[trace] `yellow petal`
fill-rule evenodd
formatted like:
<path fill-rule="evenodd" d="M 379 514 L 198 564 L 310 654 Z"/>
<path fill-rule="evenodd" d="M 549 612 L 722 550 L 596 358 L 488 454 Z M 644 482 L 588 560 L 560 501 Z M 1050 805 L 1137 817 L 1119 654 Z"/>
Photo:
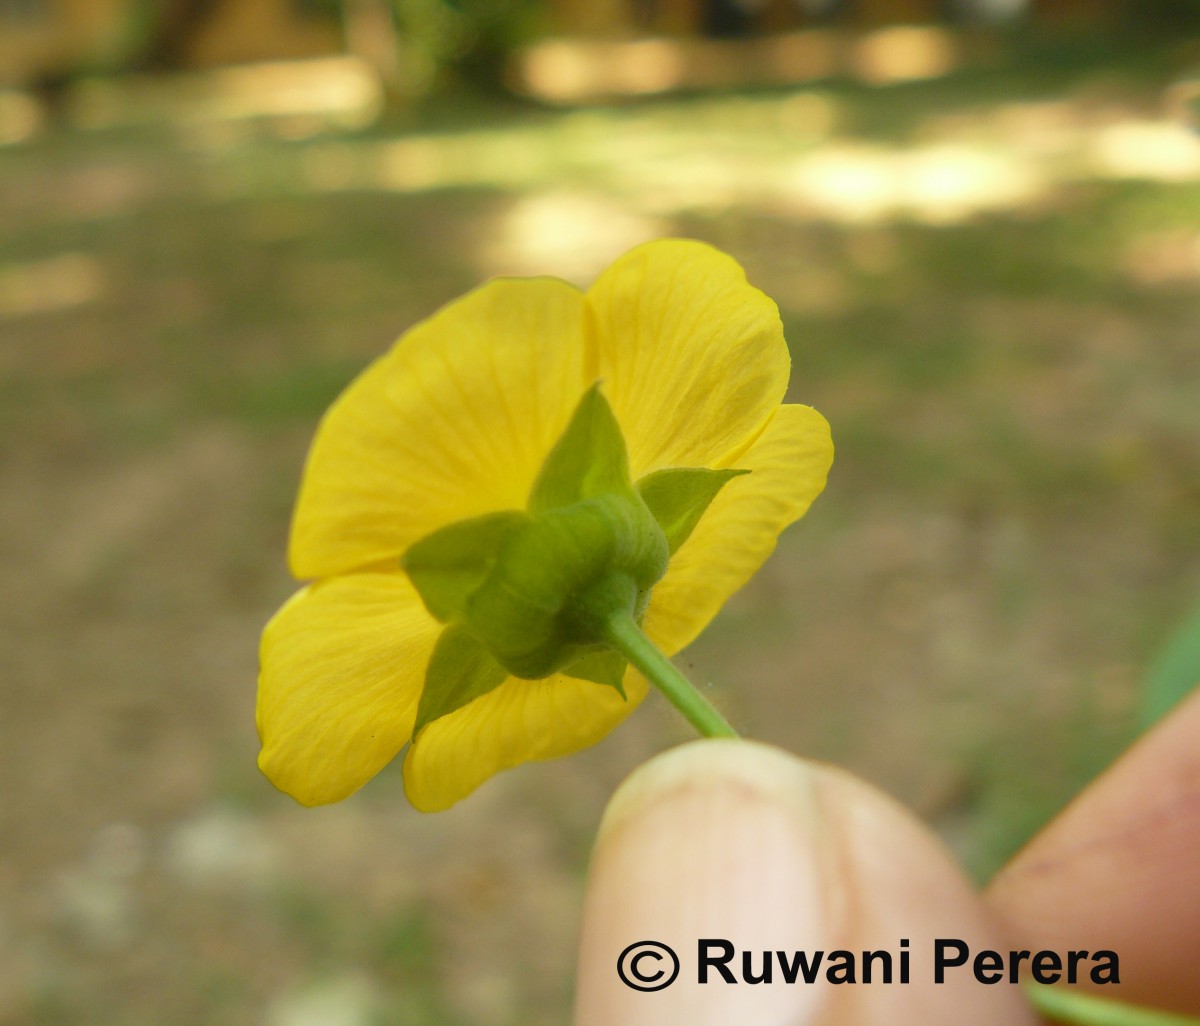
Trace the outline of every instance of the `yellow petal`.
<path fill-rule="evenodd" d="M 823 488 L 834 454 L 827 421 L 809 406 L 782 405 L 761 436 L 738 461 L 738 466 L 752 472 L 729 481 L 720 491 L 693 532 L 672 559 L 665 577 L 655 586 L 644 622 L 645 632 L 669 654 L 679 651 L 696 637 L 733 593 L 743 586 L 770 555 L 783 528 L 802 516 Z"/>
<path fill-rule="evenodd" d="M 427 812 L 444 810 L 464 798 L 494 774 L 525 762 L 546 760 L 568 755 L 598 742 L 636 708 L 645 695 L 648 684 L 634 671 L 628 671 L 624 683 L 628 702 L 613 687 L 556 675 L 537 682 L 510 678 L 497 689 L 423 728 L 410 746 L 404 765 L 405 790 L 414 807 Z"/>
<path fill-rule="evenodd" d="M 342 573 L 399 557 L 416 540 L 447 524 L 502 509 L 522 508 L 547 452 L 562 433 L 584 389 L 581 293 L 558 279 L 496 279 L 452 303 L 414 328 L 349 386 L 323 418 L 309 455 L 292 526 L 289 557 L 293 573 L 301 579 Z"/>
<path fill-rule="evenodd" d="M 664 467 L 730 467 L 759 434 L 784 396 L 791 365 L 776 304 L 746 282 L 743 270 L 732 258 L 700 242 L 664 239 L 637 247 L 610 266 L 586 294 L 586 322 L 595 368 L 625 434 L 634 478 Z"/>
<path fill-rule="evenodd" d="M 262 638 L 257 717 L 262 748 L 259 767 L 275 785 L 307 806 L 337 801 L 351 794 L 393 759 L 410 736 L 430 654 L 441 627 L 427 612 L 407 577 L 399 573 L 367 573 L 334 578 L 311 585 L 295 594 L 268 623 Z"/>

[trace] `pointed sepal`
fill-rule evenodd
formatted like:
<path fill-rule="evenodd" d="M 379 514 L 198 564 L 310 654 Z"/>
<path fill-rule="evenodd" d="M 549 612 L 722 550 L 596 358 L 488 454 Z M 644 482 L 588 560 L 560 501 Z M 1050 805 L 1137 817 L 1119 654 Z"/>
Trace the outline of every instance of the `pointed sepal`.
<path fill-rule="evenodd" d="M 534 515 L 609 493 L 625 491 L 631 487 L 626 446 L 616 417 L 597 383 L 584 394 L 567 428 L 546 459 L 530 494 L 529 509 Z"/>
<path fill-rule="evenodd" d="M 730 480 L 750 472 L 746 470 L 713 470 L 702 468 L 661 469 L 644 477 L 636 484 L 638 490 L 667 539 L 670 554 L 674 554 L 687 539 L 722 487 Z"/>
<path fill-rule="evenodd" d="M 504 511 L 451 524 L 419 540 L 404 555 L 402 564 L 432 616 L 444 623 L 461 619 L 464 615 L 467 601 L 484 581 L 496 563 L 504 542 L 530 518 L 522 512 Z"/>
<path fill-rule="evenodd" d="M 413 737 L 426 725 L 463 707 L 473 700 L 493 690 L 505 680 L 508 674 L 482 643 L 461 626 L 453 625 L 444 630 L 437 640 L 426 671 L 426 681 L 419 701 Z"/>
<path fill-rule="evenodd" d="M 627 659 L 616 650 L 591 652 L 562 671 L 566 676 L 614 687 L 622 698 L 626 698 L 623 682 L 628 663 Z"/>

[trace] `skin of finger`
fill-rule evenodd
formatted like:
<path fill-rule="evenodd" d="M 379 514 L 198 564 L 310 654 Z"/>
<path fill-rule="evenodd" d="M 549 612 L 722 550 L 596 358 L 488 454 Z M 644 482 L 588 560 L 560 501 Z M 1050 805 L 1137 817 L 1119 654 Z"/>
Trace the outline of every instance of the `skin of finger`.
<path fill-rule="evenodd" d="M 1119 1000 L 1149 1004 L 1179 1012 L 1200 1014 L 1200 973 L 1196 966 L 1200 932 L 1200 696 L 1198 692 L 1131 748 L 1004 868 L 988 889 L 989 900 L 1007 924 L 1011 937 L 1027 948 L 1113 950 L 1120 957 L 1121 985 L 1100 987 L 1097 992 Z"/>
<path fill-rule="evenodd" d="M 770 746 L 735 740 L 707 740 L 686 745 L 651 760 L 622 785 L 606 813 L 593 855 L 585 904 L 575 1018 L 576 1026 L 660 1026 L 753 1023 L 757 1026 L 841 1026 L 845 1024 L 1023 1026 L 1033 1022 L 1016 987 L 979 985 L 968 969 L 952 971 L 943 985 L 933 983 L 933 938 L 963 939 L 973 951 L 1002 948 L 998 926 L 937 839 L 892 800 L 848 775 L 798 759 Z M 744 979 L 741 952 L 750 952 L 752 976 L 762 975 L 763 953 L 800 951 L 883 950 L 893 954 L 893 982 L 883 983 L 880 963 L 871 984 L 784 983 L 777 964 L 771 984 L 750 984 Z M 648 939 L 671 945 L 682 966 L 677 981 L 663 990 L 645 993 L 620 982 L 617 959 L 628 946 Z M 700 939 L 729 940 L 738 953 L 726 966 L 739 982 L 731 984 L 710 968 L 708 984 L 699 984 Z M 906 938 L 910 955 L 909 983 L 900 982 L 900 955 Z"/>

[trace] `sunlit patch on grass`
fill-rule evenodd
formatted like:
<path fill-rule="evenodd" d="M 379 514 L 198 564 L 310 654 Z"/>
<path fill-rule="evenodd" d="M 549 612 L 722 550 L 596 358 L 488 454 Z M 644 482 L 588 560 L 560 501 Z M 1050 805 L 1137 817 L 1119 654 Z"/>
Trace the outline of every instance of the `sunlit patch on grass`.
<path fill-rule="evenodd" d="M 377 152 L 376 180 L 381 187 L 402 192 L 427 190 L 454 178 L 447 173 L 447 160 L 443 157 L 446 147 L 435 140 L 426 138 L 400 139 L 386 144 Z"/>
<path fill-rule="evenodd" d="M 639 243 L 666 233 L 667 225 L 657 218 L 633 214 L 620 204 L 602 196 L 574 190 L 555 190 L 530 194 L 517 199 L 499 218 L 495 228 L 487 232 L 478 250 L 478 260 L 484 274 L 535 275 L 553 267 L 557 275 L 582 285 L 587 284 L 616 257 Z"/>
<path fill-rule="evenodd" d="M 824 145 L 796 163 L 783 186 L 784 203 L 819 217 L 852 223 L 866 223 L 899 218 L 941 224 L 958 222 L 981 212 L 1011 209 L 1026 205 L 1045 193 L 1050 183 L 1034 164 L 1002 149 L 959 143 L 946 143 L 916 148 L 888 148 L 858 143 Z"/>
<path fill-rule="evenodd" d="M 982 211 L 1012 209 L 1027 205 L 1046 190 L 1046 177 L 1029 162 L 1003 150 L 948 143 L 915 150 L 905 157 L 902 177 L 905 190 L 904 202 L 919 219 L 932 223 L 953 223 Z"/>
<path fill-rule="evenodd" d="M 778 127 L 789 136 L 800 141 L 808 139 L 818 141 L 828 137 L 837 129 L 839 110 L 839 105 L 832 97 L 813 90 L 807 90 L 782 99 L 778 108 Z"/>
<path fill-rule="evenodd" d="M 94 257 L 78 252 L 69 252 L 54 257 L 18 264 L 0 265 L 0 318 L 13 318 L 72 309 L 95 301 L 103 295 L 106 285 L 103 265 Z"/>
<path fill-rule="evenodd" d="M 409 132 L 383 139 L 326 139 L 292 147 L 272 147 L 255 138 L 251 121 L 235 120 L 192 125 L 182 140 L 214 158 L 202 185 L 219 201 L 276 190 L 305 194 L 366 192 L 417 195 L 444 190 L 475 190 L 526 195 L 504 230 L 510 238 L 523 222 L 536 235 L 546 195 L 585 194 L 623 208 L 626 217 L 656 219 L 695 214 L 713 217 L 737 208 L 802 223 L 811 219 L 857 225 L 879 223 L 959 224 L 981 216 L 1036 211 L 1068 198 L 1079 182 L 1110 180 L 1189 181 L 1200 178 L 1200 140 L 1183 123 L 1139 117 L 1129 105 L 1106 105 L 1084 98 L 993 102 L 918 119 L 900 136 L 876 132 L 862 122 L 862 103 L 830 90 L 804 89 L 776 95 L 742 94 L 649 104 L 630 110 L 584 110 L 549 119 L 441 131 Z M 512 246 L 484 238 L 482 246 L 496 252 Z M 483 266 L 506 264 L 491 253 Z M 547 252 L 531 241 L 528 252 Z"/>
<path fill-rule="evenodd" d="M 263 1021 L 266 1026 L 311 1026 L 318 1023 L 334 1026 L 363 1026 L 382 1021 L 384 1010 L 384 998 L 379 989 L 365 973 L 348 971 L 309 981 L 289 988 L 277 995 L 268 1005 Z"/>
<path fill-rule="evenodd" d="M 1122 264 L 1124 272 L 1139 284 L 1152 286 L 1177 284 L 1184 285 L 1200 281 L 1200 232 L 1183 228 L 1145 234 L 1134 240 L 1127 249 Z"/>
<path fill-rule="evenodd" d="M 549 149 L 544 138 L 522 131 L 486 131 L 423 137 L 404 138 L 384 143 L 375 150 L 370 183 L 373 187 L 402 192 L 419 192 L 434 188 L 477 186 L 500 188 L 518 188 L 551 176 L 551 163 Z"/>
<path fill-rule="evenodd" d="M 836 219 L 851 222 L 867 222 L 883 219 L 897 207 L 900 197 L 889 154 L 884 148 L 859 144 L 843 144 L 825 147 L 798 163 L 786 187 L 786 194 L 802 208 L 806 207 Z"/>
<path fill-rule="evenodd" d="M 1082 111 L 1077 103 L 1063 99 L 999 104 L 992 112 L 989 119 L 991 130 L 1016 151 L 1037 158 L 1050 159 L 1081 151 L 1088 128 Z"/>
<path fill-rule="evenodd" d="M 33 136 L 43 124 L 43 111 L 34 98 L 26 93 L 15 90 L 0 89 L 0 146 L 21 142 Z"/>
<path fill-rule="evenodd" d="M 383 89 L 375 71 L 357 58 L 340 56 L 310 60 L 251 64 L 177 75 L 165 82 L 157 79 L 96 79 L 81 83 L 72 93 L 69 114 L 74 125 L 91 130 L 142 124 L 173 124 L 188 128 L 225 121 L 258 121 L 268 125 L 282 138 L 305 138 L 328 129 L 342 130 L 363 128 L 376 120 L 383 107 Z"/>
<path fill-rule="evenodd" d="M 1097 171 L 1101 176 L 1166 182 L 1193 181 L 1200 179 L 1200 137 L 1183 124 L 1165 120 L 1127 119 L 1103 128 L 1097 134 L 1092 156 Z"/>

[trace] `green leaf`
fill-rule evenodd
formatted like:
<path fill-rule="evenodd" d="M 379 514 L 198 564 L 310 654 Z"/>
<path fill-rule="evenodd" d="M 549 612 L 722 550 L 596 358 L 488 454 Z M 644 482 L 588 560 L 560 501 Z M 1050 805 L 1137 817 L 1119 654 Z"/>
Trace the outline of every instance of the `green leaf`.
<path fill-rule="evenodd" d="M 728 481 L 749 472 L 745 470 L 712 470 L 701 468 L 679 468 L 661 470 L 647 475 L 637 483 L 638 490 L 667 538 L 670 553 L 674 554 L 687 539 L 717 494 Z"/>
<path fill-rule="evenodd" d="M 627 665 L 627 659 L 614 649 L 590 653 L 566 668 L 563 672 L 566 676 L 610 686 L 616 689 L 622 698 L 626 697 L 623 685 L 623 680 Z"/>
<path fill-rule="evenodd" d="M 402 564 L 431 615 L 443 623 L 462 617 L 467 600 L 483 582 L 495 564 L 503 544 L 513 531 L 529 521 L 527 515 L 516 511 L 505 511 L 454 523 L 427 536 L 414 544 L 404 555 Z"/>
<path fill-rule="evenodd" d="M 1154 724 L 1200 685 L 1200 606 L 1197 606 L 1175 631 L 1152 665 L 1141 704 L 1140 715 L 1142 728 L 1147 728 Z"/>
<path fill-rule="evenodd" d="M 598 382 L 584 394 L 567 428 L 548 456 L 531 491 L 528 510 L 535 514 L 608 493 L 630 488 L 627 450 L 618 424 L 611 408 L 601 393 Z"/>
<path fill-rule="evenodd" d="M 434 647 L 426 673 L 425 685 L 420 698 L 413 732 L 414 736 L 426 725 L 463 707 L 473 700 L 493 690 L 505 680 L 508 674 L 482 644 L 461 626 L 453 625 L 443 631 Z"/>

